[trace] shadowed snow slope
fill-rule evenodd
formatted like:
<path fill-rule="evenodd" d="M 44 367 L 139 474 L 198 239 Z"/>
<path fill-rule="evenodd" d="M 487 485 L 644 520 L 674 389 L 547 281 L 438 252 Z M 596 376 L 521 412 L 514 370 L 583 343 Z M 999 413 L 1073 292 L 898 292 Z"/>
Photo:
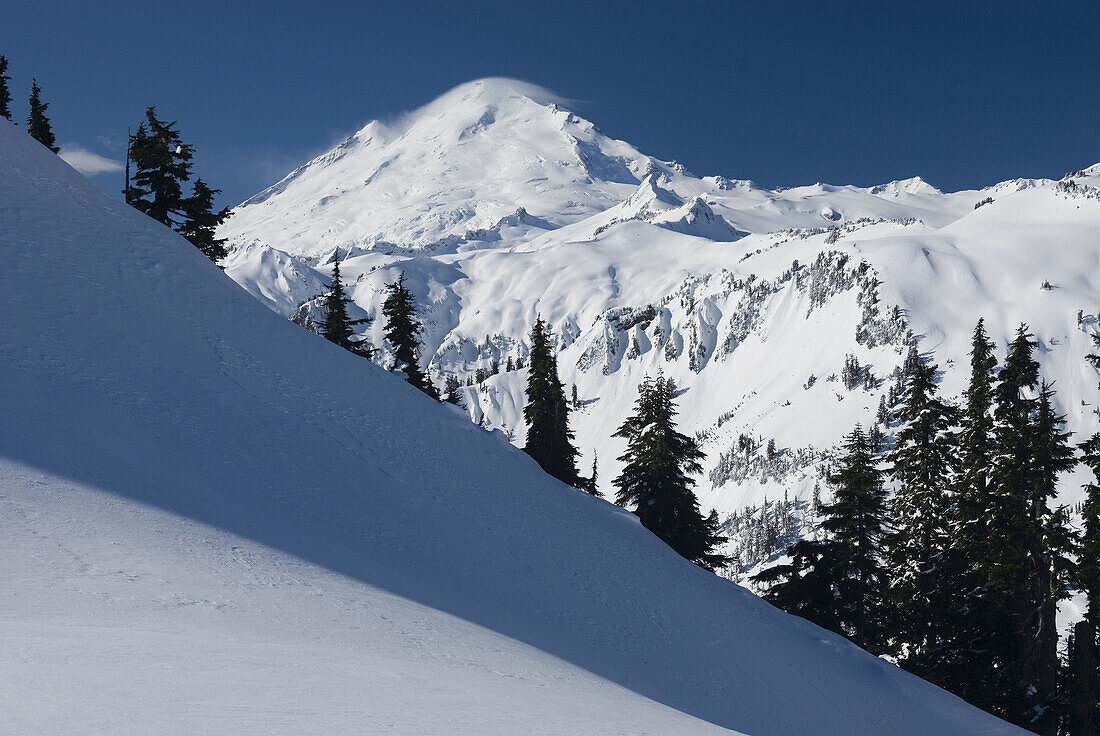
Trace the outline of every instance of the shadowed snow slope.
<path fill-rule="evenodd" d="M 103 193 L 15 127 L 0 122 L 0 288 L 6 311 L 0 326 L 0 586 L 0 660 L 4 721 L 23 730 L 233 732 L 706 733 L 711 727 L 683 713 L 754 735 L 1011 734 L 1017 730 L 679 558 L 620 509 L 548 479 L 524 454 L 384 372 L 279 317 L 244 292 L 182 239 Z"/>

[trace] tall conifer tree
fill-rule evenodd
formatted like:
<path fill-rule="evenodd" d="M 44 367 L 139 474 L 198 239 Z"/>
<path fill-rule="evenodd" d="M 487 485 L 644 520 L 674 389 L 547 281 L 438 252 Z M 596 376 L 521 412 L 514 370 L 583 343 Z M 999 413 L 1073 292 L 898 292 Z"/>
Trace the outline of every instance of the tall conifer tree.
<path fill-rule="evenodd" d="M 886 496 L 879 467 L 866 434 L 858 425 L 845 439 L 844 452 L 837 469 L 828 479 L 835 492 L 833 502 L 820 506 L 824 540 L 802 540 L 788 549 L 790 563 L 766 570 L 754 577 L 754 582 L 767 588 L 763 597 L 784 609 L 843 635 L 870 652 L 881 653 L 887 645 L 886 590 L 888 582 L 882 548 L 887 519 Z"/>
<path fill-rule="evenodd" d="M 1081 444 L 1081 462 L 1089 468 L 1094 478 L 1085 487 L 1086 495 L 1081 514 L 1083 524 L 1076 573 L 1077 586 L 1085 593 L 1088 606 L 1084 620 L 1075 626 L 1074 645 L 1070 652 L 1070 673 L 1072 680 L 1070 729 L 1069 736 L 1096 736 L 1100 728 L 1100 661 L 1100 640 L 1100 432 Z M 1100 350 L 1096 353 L 1086 357 L 1096 370 L 1100 371 Z M 1093 335 L 1096 347 L 1100 349 L 1100 336 Z"/>
<path fill-rule="evenodd" d="M 833 502 L 822 507 L 822 528 L 834 547 L 840 573 L 835 583 L 839 619 L 846 635 L 859 646 L 874 652 L 882 652 L 887 638 L 884 630 L 885 594 L 887 579 L 882 557 L 882 545 L 887 519 L 886 496 L 881 472 L 867 436 L 858 425 L 849 436 L 838 469 L 828 478 L 834 490 Z"/>
<path fill-rule="evenodd" d="M 325 322 L 322 327 L 322 334 L 325 338 L 351 352 L 367 358 L 371 358 L 372 350 L 367 338 L 355 339 L 353 327 L 371 322 L 370 318 L 352 319 L 348 317 L 347 306 L 352 300 L 345 296 L 339 266 L 339 251 L 337 250 L 334 256 L 332 279 L 332 285 L 324 301 Z"/>
<path fill-rule="evenodd" d="M 1054 412 L 1050 387 L 1039 384 L 1039 366 L 1033 355 L 1036 345 L 1025 324 L 1019 327 L 995 387 L 994 434 L 995 452 L 987 517 L 987 539 L 974 566 L 984 583 L 979 594 L 970 600 L 982 612 L 981 625 L 989 655 L 972 678 L 983 685 L 985 701 L 975 703 L 1021 726 L 1052 736 L 1057 730 L 1057 633 L 1053 622 L 1058 601 L 1064 598 L 1072 543 L 1064 510 L 1051 510 L 1049 500 L 1055 495 L 1058 476 L 1074 464 L 1061 417 Z"/>
<path fill-rule="evenodd" d="M 945 603 L 955 612 L 949 646 L 933 681 L 985 710 L 993 710 L 995 703 L 995 683 L 999 665 L 994 630 L 1004 617 L 1003 604 L 990 581 L 989 567 L 997 549 L 989 513 L 994 504 L 993 466 L 996 449 L 994 433 L 994 372 L 997 367 L 994 347 L 980 318 L 974 329 L 970 354 L 970 380 L 965 392 L 959 437 L 959 470 L 956 476 L 951 519 L 953 546 L 949 558 L 958 574 L 947 590 Z"/>
<path fill-rule="evenodd" d="M 419 365 L 418 358 L 420 343 L 421 324 L 417 318 L 417 311 L 413 295 L 406 285 L 404 275 L 401 273 L 397 281 L 387 286 L 387 295 L 383 303 L 382 311 L 387 320 L 385 326 L 385 337 L 394 349 L 396 361 L 396 369 L 404 371 L 408 382 L 438 400 L 438 393 Z"/>
<path fill-rule="evenodd" d="M 224 258 L 228 253 L 224 245 L 227 240 L 216 237 L 216 228 L 230 215 L 229 208 L 224 208 L 216 213 L 213 209 L 213 198 L 220 190 L 210 188 L 199 178 L 193 184 L 193 194 L 181 203 L 181 213 L 184 219 L 179 228 L 179 233 L 190 242 L 212 261 L 216 263 Z"/>
<path fill-rule="evenodd" d="M 950 507 L 949 488 L 953 465 L 956 410 L 937 396 L 936 367 L 913 349 L 907 363 L 912 366 L 907 375 L 903 401 L 894 414 L 900 423 L 894 448 L 888 458 L 891 474 L 897 485 L 890 508 L 891 533 L 886 538 L 891 581 L 891 633 L 900 649 L 898 655 L 904 667 L 925 678 L 936 675 L 947 652 L 955 613 L 950 595 L 953 582 L 946 574 L 951 566 L 947 558 L 951 548 L 949 521 Z"/>
<path fill-rule="evenodd" d="M 558 374 L 556 357 L 552 344 L 552 336 L 544 320 L 538 316 L 530 334 L 531 342 L 524 412 L 527 435 L 524 449 L 547 473 L 574 487 L 583 487 L 576 466 L 577 451 L 574 445 L 574 435 L 569 426 L 569 408 L 564 389 Z"/>
<path fill-rule="evenodd" d="M 60 150 L 55 144 L 55 138 L 49 120 L 45 114 L 48 104 L 41 101 L 41 90 L 36 80 L 32 80 L 32 86 L 29 101 L 28 132 L 33 138 L 56 154 Z"/>
<path fill-rule="evenodd" d="M 660 376 L 655 379 L 646 378 L 640 387 L 634 412 L 613 435 L 627 440 L 627 450 L 618 459 L 626 465 L 612 483 L 617 489 L 616 503 L 633 510 L 643 525 L 688 560 L 711 570 L 725 563 L 726 558 L 713 550 L 725 539 L 719 533 L 717 515 L 712 512 L 707 518 L 702 515 L 693 489 L 695 482 L 690 476 L 701 471 L 702 452 L 694 440 L 675 430 L 675 383 Z"/>
<path fill-rule="evenodd" d="M 10 110 L 11 95 L 9 86 L 10 76 L 6 75 L 9 63 L 5 56 L 0 55 L 0 116 L 10 121 L 13 118 Z"/>
<path fill-rule="evenodd" d="M 1064 417 L 1057 414 L 1053 406 L 1054 390 L 1044 382 L 1040 388 L 1032 433 L 1033 478 L 1028 496 L 1028 564 L 1030 596 L 1021 627 L 1026 636 L 1024 662 L 1028 673 L 1024 691 L 1028 696 L 1023 713 L 1026 724 L 1045 736 L 1057 736 L 1058 722 L 1063 710 L 1062 696 L 1058 691 L 1059 674 L 1057 614 L 1058 604 L 1069 597 L 1071 570 L 1070 558 L 1077 556 L 1077 541 L 1069 528 L 1068 513 L 1064 506 L 1053 510 L 1049 503 L 1056 497 L 1059 476 L 1077 465 L 1069 442 L 1070 434 L 1064 430 Z"/>
<path fill-rule="evenodd" d="M 451 375 L 446 378 L 444 391 L 442 401 L 461 407 L 465 406 L 461 393 L 461 386 L 456 376 Z"/>
<path fill-rule="evenodd" d="M 169 227 L 177 226 L 184 216 L 185 199 L 183 195 L 182 183 L 189 179 L 193 146 L 182 142 L 175 122 L 165 122 L 157 119 L 154 106 L 146 109 L 146 120 L 130 138 L 128 146 L 129 158 L 134 168 L 132 183 L 128 186 L 126 201 L 139 210 Z"/>
<path fill-rule="evenodd" d="M 988 492 L 978 513 L 983 515 L 983 536 L 972 563 L 978 586 L 969 598 L 980 643 L 980 657 L 973 657 L 970 690 L 964 695 L 978 706 L 1021 725 L 1031 674 L 1025 662 L 1027 635 L 1021 626 L 1028 613 L 1031 596 L 1028 565 L 1029 493 L 1033 478 L 1031 437 L 1037 400 L 1031 394 L 1039 383 L 1039 364 L 1033 359 L 1034 341 L 1022 324 L 1009 348 L 1004 368 L 1000 372 L 994 387 L 993 460 Z"/>
<path fill-rule="evenodd" d="M 991 504 L 989 509 L 990 545 L 980 567 L 993 583 L 990 592 L 997 614 L 989 620 L 990 632 L 995 638 L 994 651 L 998 665 L 993 691 L 997 700 L 994 708 L 996 714 L 1020 724 L 1027 699 L 1026 688 L 1034 684 L 1025 660 L 1028 634 L 1022 627 L 1031 603 L 1029 572 L 1030 491 L 1034 480 L 1032 434 L 1037 401 L 1031 394 L 1039 384 L 1039 366 L 1033 355 L 1035 344 L 1025 325 L 1021 325 L 1011 345 L 995 388 L 994 433 L 996 443 Z"/>

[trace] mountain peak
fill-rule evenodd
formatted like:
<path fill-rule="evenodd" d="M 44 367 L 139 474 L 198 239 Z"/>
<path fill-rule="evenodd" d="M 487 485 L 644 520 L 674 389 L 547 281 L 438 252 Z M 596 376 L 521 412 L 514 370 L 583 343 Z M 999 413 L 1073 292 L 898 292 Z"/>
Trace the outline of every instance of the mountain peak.
<path fill-rule="evenodd" d="M 592 125 L 558 106 L 564 99 L 541 87 L 515 79 L 485 78 L 461 84 L 426 105 L 388 122 L 372 122 L 331 151 L 299 168 L 275 185 L 240 205 L 221 233 L 237 245 L 259 231 L 267 234 L 267 244 L 291 254 L 315 258 L 336 248 L 359 249 L 452 251 L 474 241 L 499 240 L 499 223 L 522 207 L 539 229 L 552 229 L 603 211 L 629 197 L 653 161 L 626 143 L 607 138 Z"/>
<path fill-rule="evenodd" d="M 890 196 L 897 196 L 902 193 L 914 195 L 921 194 L 942 194 L 941 190 L 930 184 L 917 175 L 910 178 L 902 180 L 895 180 L 882 185 L 872 187 L 869 191 L 873 194 L 886 194 Z"/>
<path fill-rule="evenodd" d="M 509 111 L 528 115 L 533 107 L 545 108 L 548 113 L 558 112 L 558 105 L 565 105 L 565 100 L 549 90 L 521 80 L 499 77 L 486 77 L 461 84 L 444 93 L 425 105 L 408 112 L 387 123 L 385 127 L 399 133 L 403 133 L 418 125 L 436 126 L 459 121 L 466 125 L 484 118 L 494 119 L 499 114 Z"/>

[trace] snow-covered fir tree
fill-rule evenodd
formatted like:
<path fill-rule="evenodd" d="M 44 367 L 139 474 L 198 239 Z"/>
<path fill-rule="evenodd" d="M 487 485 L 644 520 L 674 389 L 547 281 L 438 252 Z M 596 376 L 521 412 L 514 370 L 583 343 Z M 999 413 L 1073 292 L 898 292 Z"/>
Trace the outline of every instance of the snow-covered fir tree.
<path fill-rule="evenodd" d="M 945 664 L 937 676 L 937 683 L 975 704 L 987 709 L 993 707 L 993 683 L 998 666 L 993 623 L 1001 615 L 989 579 L 987 562 L 993 554 L 994 534 L 989 513 L 994 503 L 993 469 L 995 446 L 993 434 L 994 374 L 997 364 L 993 344 L 986 332 L 983 320 L 979 320 L 973 331 L 970 355 L 970 380 L 964 393 L 959 436 L 959 465 L 953 489 L 954 502 L 951 523 L 953 544 L 964 563 L 962 573 L 949 590 L 962 598 L 951 605 L 956 615 L 953 652 L 965 655 Z"/>
<path fill-rule="evenodd" d="M 526 404 L 523 410 L 527 433 L 524 449 L 547 473 L 574 487 L 582 487 L 582 480 L 576 468 L 577 451 L 574 445 L 574 436 L 569 424 L 569 408 L 563 386 L 558 375 L 557 361 L 550 330 L 539 316 L 530 334 L 530 357 L 526 390 Z"/>
<path fill-rule="evenodd" d="M 1100 627 L 1100 432 L 1093 435 L 1080 445 L 1081 461 L 1092 473 L 1092 478 L 1085 488 L 1086 497 L 1080 512 L 1082 526 L 1076 573 L 1076 585 L 1086 596 L 1087 610 L 1084 619 L 1075 626 L 1073 645 L 1070 649 L 1069 670 L 1069 694 L 1070 706 L 1067 719 L 1068 733 L 1072 736 L 1095 736 L 1100 726 Z M 1093 339 L 1098 351 L 1086 357 L 1096 370 L 1100 372 L 1100 336 L 1094 335 Z"/>
<path fill-rule="evenodd" d="M 453 375 L 448 375 L 445 381 L 444 389 L 442 401 L 461 407 L 465 407 L 465 403 L 462 397 L 460 383 L 457 377 Z"/>
<path fill-rule="evenodd" d="M 859 645 L 874 652 L 882 652 L 888 640 L 886 594 L 888 579 L 883 559 L 882 543 L 886 528 L 886 497 L 881 470 L 865 432 L 858 426 L 848 435 L 837 469 L 828 479 L 833 489 L 833 502 L 821 506 L 823 540 L 801 540 L 788 550 L 789 562 L 763 571 L 752 578 L 754 583 L 766 589 L 764 597 L 776 605 L 844 635 Z"/>
<path fill-rule="evenodd" d="M 386 338 L 394 350 L 396 362 L 394 369 L 404 371 L 408 382 L 434 398 L 438 398 L 437 392 L 434 386 L 419 366 L 419 357 L 421 325 L 417 318 L 417 311 L 413 295 L 406 285 L 403 272 L 397 280 L 386 287 L 386 296 L 381 310 L 386 319 L 384 329 Z"/>
<path fill-rule="evenodd" d="M 1057 617 L 1059 604 L 1070 597 L 1069 589 L 1074 559 L 1079 558 L 1078 539 L 1070 528 L 1068 510 L 1063 507 L 1052 508 L 1051 503 L 1057 496 L 1060 476 L 1074 467 L 1077 463 L 1068 432 L 1064 431 L 1065 418 L 1054 411 L 1054 390 L 1044 381 L 1040 387 L 1031 436 L 1033 441 L 1032 463 L 1033 477 L 1029 486 L 1027 540 L 1029 563 L 1029 594 L 1022 623 L 1025 640 L 1024 657 L 1026 698 L 1019 722 L 1047 736 L 1057 736 L 1059 723 L 1064 713 L 1065 697 L 1060 691 Z"/>
<path fill-rule="evenodd" d="M 369 318 L 351 319 L 347 311 L 347 305 L 353 301 L 345 295 L 340 270 L 339 252 L 337 249 L 333 259 L 332 285 L 323 302 L 324 318 L 321 333 L 325 338 L 349 351 L 370 359 L 373 351 L 367 338 L 354 339 L 354 326 L 371 323 Z"/>
<path fill-rule="evenodd" d="M 694 440 L 676 430 L 675 382 L 659 375 L 656 379 L 647 377 L 639 387 L 639 394 L 633 414 L 625 420 L 614 435 L 627 441 L 627 449 L 618 459 L 625 464 L 621 473 L 612 481 L 617 490 L 616 502 L 634 512 L 645 526 L 681 555 L 695 563 L 712 570 L 724 564 L 725 557 L 714 550 L 724 539 L 719 532 L 716 512 L 703 516 L 693 489 L 695 481 L 691 476 L 700 472 L 703 454 Z"/>
<path fill-rule="evenodd" d="M 937 366 L 912 348 L 907 363 L 910 367 L 903 399 L 894 415 L 900 426 L 895 435 L 894 448 L 886 458 L 896 487 L 890 504 L 890 530 L 885 543 L 890 577 L 890 610 L 892 647 L 906 668 L 926 678 L 940 670 L 941 660 L 950 644 L 955 614 L 948 590 L 954 581 L 945 578 L 950 566 L 948 557 L 952 550 L 950 523 L 951 500 L 949 494 L 954 467 L 956 410 L 938 396 Z"/>

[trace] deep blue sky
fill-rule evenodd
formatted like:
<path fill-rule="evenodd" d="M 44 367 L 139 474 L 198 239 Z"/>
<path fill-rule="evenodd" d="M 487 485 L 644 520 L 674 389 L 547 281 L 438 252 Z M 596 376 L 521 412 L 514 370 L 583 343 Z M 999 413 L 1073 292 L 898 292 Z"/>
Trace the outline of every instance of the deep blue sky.
<path fill-rule="evenodd" d="M 1052 177 L 1100 161 L 1100 2 L 934 2 L 819 2 L 708 2 L 416 2 L 70 2 L 6 0 L 0 14 L 0 53 L 10 58 L 15 115 L 23 122 L 31 75 L 39 78 L 58 140 L 119 160 L 126 131 L 152 103 L 163 116 L 179 120 L 184 139 L 197 145 L 196 173 L 224 191 L 224 204 L 236 204 L 370 120 L 415 108 L 461 82 L 484 76 L 510 76 L 533 82 L 577 101 L 576 110 L 610 135 L 627 140 L 649 155 L 681 161 L 697 174 L 721 174 L 774 186 L 826 182 L 866 185 L 917 175 L 944 189 L 977 187 L 1014 177 Z M 119 174 L 95 179 L 117 191 Z"/>

